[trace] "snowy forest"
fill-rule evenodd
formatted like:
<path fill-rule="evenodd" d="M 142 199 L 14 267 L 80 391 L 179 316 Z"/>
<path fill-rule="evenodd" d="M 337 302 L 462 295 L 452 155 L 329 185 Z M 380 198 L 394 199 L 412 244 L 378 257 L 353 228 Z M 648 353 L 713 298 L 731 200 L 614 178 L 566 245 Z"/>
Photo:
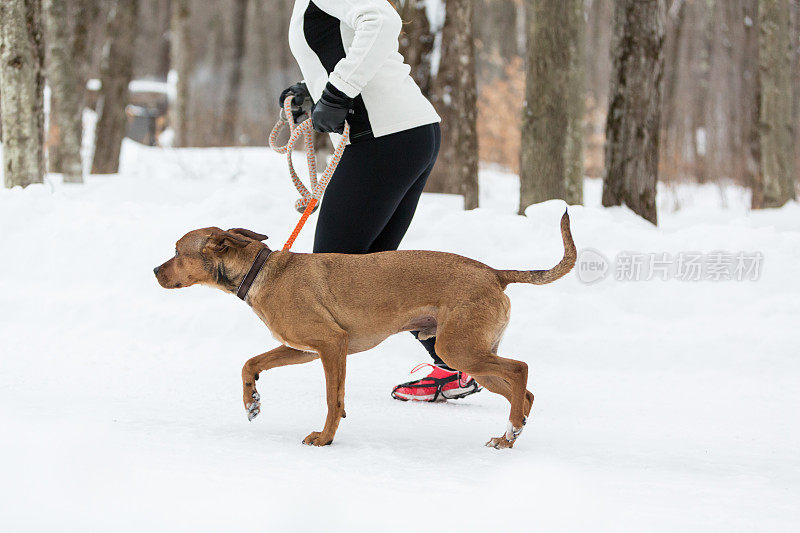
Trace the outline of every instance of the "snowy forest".
<path fill-rule="evenodd" d="M 800 0 L 0 0 L 0 532 L 175 532 L 490 530 L 561 532 L 796 532 L 800 518 L 800 375 L 797 326 L 800 322 L 800 190 Z M 304 149 L 279 153 L 268 145 L 283 91 L 302 79 L 294 35 L 311 6 L 359 6 L 392 22 L 391 60 L 426 111 L 424 131 L 442 133 L 438 157 L 411 148 L 376 151 L 385 137 L 403 138 L 408 129 L 345 145 L 313 132 L 318 174 L 344 153 L 316 212 L 295 184 L 310 181 Z M 451 321 L 456 355 L 516 363 L 512 377 L 486 381 L 478 371 L 441 367 L 409 327 L 339 361 L 334 373 L 311 349 L 272 330 L 349 304 L 359 328 L 394 320 L 437 335 L 437 318 L 398 319 L 411 295 L 470 304 Z M 425 159 L 386 217 L 405 207 L 405 232 L 393 247 L 318 255 L 317 235 L 326 232 L 325 209 L 334 211 L 345 238 L 363 232 L 383 189 L 398 188 L 400 164 Z M 264 282 L 282 261 L 352 261 L 353 269 L 294 268 L 297 277 L 277 284 Z M 290 294 L 272 315 L 254 308 L 248 289 L 271 299 L 274 286 Z M 406 129 L 411 122 L 382 84 L 372 109 L 392 108 Z M 191 276 L 168 287 L 162 268 L 184 262 L 195 266 Z M 367 267 L 397 257 L 411 258 L 386 275 L 376 276 Z M 345 208 L 328 203 L 340 182 L 351 185 Z M 337 19 L 343 50 L 358 24 Z M 507 327 L 492 335 L 478 330 L 490 318 Z M 300 201 L 309 206 L 302 231 L 295 232 Z M 333 79 L 330 68 L 317 69 L 320 90 Z M 476 352 L 467 342 L 481 337 L 491 351 Z M 218 234 L 240 235 L 207 247 Z M 487 268 L 516 278 L 484 277 Z M 339 392 L 325 389 L 335 373 Z M 510 446 L 496 450 L 500 431 Z M 396 281 L 404 290 L 381 291 Z"/>
<path fill-rule="evenodd" d="M 529 204 L 557 197 L 581 204 L 583 176 L 604 179 L 603 205 L 625 205 L 655 223 L 655 183 L 729 181 L 752 189 L 752 208 L 778 206 L 795 197 L 800 155 L 800 3 L 795 0 L 666 0 L 647 2 L 600 0 L 530 1 L 512 0 L 395 1 L 404 23 L 400 48 L 417 82 L 444 118 L 444 144 L 437 169 L 428 184 L 428 191 L 463 194 L 466 208 L 478 207 L 478 165 L 495 163 L 521 175 L 520 213 Z M 170 147 L 261 146 L 277 114 L 276 95 L 301 77 L 285 38 L 292 6 L 291 0 L 226 0 L 208 3 L 185 0 L 134 0 L 99 2 L 88 0 L 4 1 L 2 9 L 2 121 L 8 146 L 18 146 L 22 154 L 6 149 L 6 187 L 41 182 L 45 171 L 63 173 L 68 181 L 81 181 L 83 173 L 116 173 L 122 136 L 127 135 L 147 144 Z M 80 162 L 80 123 L 85 105 L 98 112 L 96 141 L 88 161 Z"/>

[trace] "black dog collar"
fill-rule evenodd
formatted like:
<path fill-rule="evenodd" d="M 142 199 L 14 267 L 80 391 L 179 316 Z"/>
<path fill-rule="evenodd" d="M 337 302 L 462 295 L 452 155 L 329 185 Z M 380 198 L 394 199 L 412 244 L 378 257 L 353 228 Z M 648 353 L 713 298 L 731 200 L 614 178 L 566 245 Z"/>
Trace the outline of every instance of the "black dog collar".
<path fill-rule="evenodd" d="M 245 300 L 247 294 L 257 276 L 270 256 L 273 251 L 264 246 L 258 253 L 251 267 L 237 288 L 236 294 L 241 300 Z"/>

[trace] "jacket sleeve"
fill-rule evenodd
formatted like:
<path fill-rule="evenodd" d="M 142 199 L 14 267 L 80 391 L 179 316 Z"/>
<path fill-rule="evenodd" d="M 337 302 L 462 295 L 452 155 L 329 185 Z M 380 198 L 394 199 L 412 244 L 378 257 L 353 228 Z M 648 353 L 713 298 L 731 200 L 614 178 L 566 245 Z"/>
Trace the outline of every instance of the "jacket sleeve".
<path fill-rule="evenodd" d="M 398 50 L 398 38 L 402 28 L 402 22 L 399 15 L 387 0 L 314 0 L 315 4 L 322 10 L 335 17 L 354 30 L 354 39 L 345 57 L 338 62 L 328 79 L 331 84 L 351 98 L 355 98 L 372 78 L 390 55 Z"/>

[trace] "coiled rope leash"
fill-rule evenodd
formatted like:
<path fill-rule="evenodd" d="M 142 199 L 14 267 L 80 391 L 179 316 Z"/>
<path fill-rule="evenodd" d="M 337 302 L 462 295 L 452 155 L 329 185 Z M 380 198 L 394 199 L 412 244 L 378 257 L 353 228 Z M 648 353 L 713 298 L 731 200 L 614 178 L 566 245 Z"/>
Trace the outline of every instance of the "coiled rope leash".
<path fill-rule="evenodd" d="M 326 188 L 342 156 L 348 141 L 350 128 L 346 122 L 342 137 L 321 177 L 317 179 L 315 148 L 313 141 L 313 126 L 310 118 L 297 125 L 294 120 L 291 103 L 293 96 L 289 95 L 284 101 L 279 119 L 269 136 L 269 146 L 276 152 L 287 155 L 288 166 L 291 179 L 301 196 L 295 203 L 295 209 L 303 214 L 282 250 L 289 250 L 312 212 L 314 211 Z M 295 144 L 303 136 L 308 167 L 311 191 L 304 185 L 293 166 L 292 155 Z M 290 132 L 289 140 L 285 146 L 277 146 L 277 139 L 281 131 L 288 124 Z"/>

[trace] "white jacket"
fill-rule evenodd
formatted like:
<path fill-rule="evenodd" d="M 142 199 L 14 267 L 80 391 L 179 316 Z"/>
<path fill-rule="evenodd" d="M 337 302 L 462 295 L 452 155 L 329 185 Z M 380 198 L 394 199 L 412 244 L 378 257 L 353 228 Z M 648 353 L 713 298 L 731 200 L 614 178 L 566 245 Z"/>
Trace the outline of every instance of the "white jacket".
<path fill-rule="evenodd" d="M 409 67 L 398 50 L 402 23 L 398 14 L 387 0 L 296 0 L 289 28 L 289 43 L 314 101 L 318 101 L 327 82 L 354 99 L 353 112 L 348 119 L 352 141 L 382 136 L 441 121 L 439 116 L 411 77 Z"/>

